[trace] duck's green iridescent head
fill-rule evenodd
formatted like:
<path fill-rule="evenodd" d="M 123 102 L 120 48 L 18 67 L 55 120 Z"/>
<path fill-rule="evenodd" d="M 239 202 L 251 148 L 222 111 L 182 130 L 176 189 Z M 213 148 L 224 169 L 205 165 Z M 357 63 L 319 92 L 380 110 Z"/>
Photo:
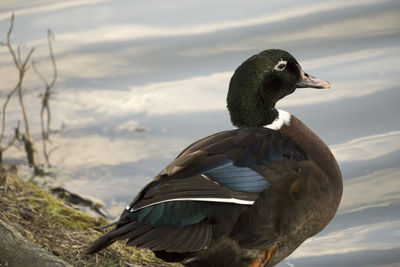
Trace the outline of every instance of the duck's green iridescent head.
<path fill-rule="evenodd" d="M 230 113 L 232 123 L 238 127 L 262 126 L 271 123 L 277 116 L 275 105 L 277 101 L 294 92 L 296 88 L 303 88 L 307 87 L 316 88 L 329 88 L 330 86 L 328 82 L 311 77 L 303 71 L 295 58 L 286 51 L 277 49 L 270 49 L 262 52 L 249 58 L 238 67 L 231 79 L 227 99 L 227 106 Z"/>

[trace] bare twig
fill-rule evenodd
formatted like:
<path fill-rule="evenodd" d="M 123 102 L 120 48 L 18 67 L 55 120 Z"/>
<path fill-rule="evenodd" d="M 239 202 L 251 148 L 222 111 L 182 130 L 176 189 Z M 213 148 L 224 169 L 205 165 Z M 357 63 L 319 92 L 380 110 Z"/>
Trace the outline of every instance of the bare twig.
<path fill-rule="evenodd" d="M 27 69 L 26 70 L 26 65 L 29 60 L 29 59 L 34 51 L 34 48 L 32 48 L 29 52 L 23 63 L 20 61 L 19 60 L 20 67 L 16 66 L 20 72 L 18 85 L 18 94 L 24 121 L 25 127 L 25 129 L 27 137 L 30 137 L 29 124 L 27 116 L 26 110 L 23 99 L 22 89 L 22 85 L 23 79 Z"/>
<path fill-rule="evenodd" d="M 2 148 L 2 152 L 6 151 L 9 148 L 15 143 L 15 141 L 19 140 L 19 133 L 20 121 L 18 121 L 17 126 L 15 129 L 13 138 L 12 138 L 4 148 Z"/>
<path fill-rule="evenodd" d="M 51 40 L 54 39 L 54 35 L 50 29 L 48 29 L 48 41 L 49 51 L 53 67 L 53 75 L 52 80 L 50 84 L 50 87 L 53 87 L 56 81 L 58 72 L 54 54 L 52 46 L 52 44 Z"/>
<path fill-rule="evenodd" d="M 8 94 L 6 100 L 3 104 L 2 111 L 2 125 L 0 137 L 0 145 L 1 143 L 1 142 L 4 137 L 5 127 L 6 119 L 5 115 L 6 113 L 6 109 L 9 102 L 12 96 L 16 91 L 18 88 L 16 85 L 13 90 Z"/>
<path fill-rule="evenodd" d="M 7 46 L 12 56 L 13 61 L 15 65 L 19 67 L 19 63 L 15 54 L 14 50 L 11 45 L 11 35 L 14 25 L 14 19 L 15 17 L 14 12 L 11 17 L 9 30 L 7 34 L 7 42 L 5 43 L 2 42 L 2 45 Z"/>
<path fill-rule="evenodd" d="M 20 47 L 21 46 L 17 45 L 17 56 L 18 62 L 21 62 L 21 54 Z"/>
<path fill-rule="evenodd" d="M 56 81 L 57 77 L 57 67 L 54 55 L 51 41 L 53 37 L 54 37 L 50 28 L 47 32 L 47 38 L 50 57 L 52 63 L 53 69 L 53 75 L 50 84 L 45 77 L 39 71 L 36 67 L 34 60 L 32 63 L 33 68 L 35 72 L 38 76 L 43 82 L 45 86 L 45 91 L 42 97 L 42 105 L 40 114 L 41 124 L 42 137 L 43 151 L 44 155 L 47 165 L 49 165 L 49 158 L 50 154 L 47 150 L 47 141 L 49 141 L 50 129 L 51 118 L 51 114 L 49 102 L 52 94 L 52 89 Z M 46 124 L 44 116 L 46 113 Z"/>
<path fill-rule="evenodd" d="M 62 146 L 58 145 L 53 147 L 49 150 L 48 155 L 50 157 L 52 153 L 61 147 Z"/>

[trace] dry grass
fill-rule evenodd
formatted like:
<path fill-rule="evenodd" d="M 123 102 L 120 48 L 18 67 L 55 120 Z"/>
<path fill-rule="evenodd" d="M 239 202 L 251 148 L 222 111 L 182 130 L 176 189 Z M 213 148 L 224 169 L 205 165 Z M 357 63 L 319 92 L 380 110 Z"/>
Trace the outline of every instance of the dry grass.
<path fill-rule="evenodd" d="M 113 245 L 99 253 L 89 256 L 82 255 L 82 251 L 88 243 L 98 237 L 105 230 L 100 230 L 101 226 L 108 224 L 107 220 L 101 219 L 97 220 L 67 206 L 61 201 L 42 189 L 31 183 L 25 182 L 18 178 L 16 171 L 8 170 L 4 167 L 0 167 L 0 218 L 15 228 L 28 239 L 69 263 L 75 266 L 132 266 L 136 265 L 141 266 L 182 266 L 178 264 L 170 264 L 163 262 L 154 256 L 151 251 L 126 247 L 124 243 L 120 242 Z"/>

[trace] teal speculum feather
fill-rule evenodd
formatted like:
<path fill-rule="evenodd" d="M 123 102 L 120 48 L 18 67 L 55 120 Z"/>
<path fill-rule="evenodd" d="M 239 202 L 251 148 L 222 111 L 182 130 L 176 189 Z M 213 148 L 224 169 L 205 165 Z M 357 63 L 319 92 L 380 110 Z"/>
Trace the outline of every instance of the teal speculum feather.
<path fill-rule="evenodd" d="M 204 203 L 191 201 L 175 201 L 173 202 L 167 202 L 161 203 L 154 205 L 141 209 L 136 212 L 138 221 L 150 224 L 155 226 L 166 225 L 170 225 L 180 227 L 186 226 L 192 224 L 198 223 L 205 218 L 206 214 L 205 209 L 208 207 Z"/>

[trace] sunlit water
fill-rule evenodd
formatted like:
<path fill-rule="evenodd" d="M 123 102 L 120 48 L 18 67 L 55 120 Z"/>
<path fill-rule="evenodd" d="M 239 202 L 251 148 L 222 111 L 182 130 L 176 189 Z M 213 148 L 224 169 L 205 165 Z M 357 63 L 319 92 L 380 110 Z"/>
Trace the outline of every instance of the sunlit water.
<path fill-rule="evenodd" d="M 71 190 L 103 200 L 113 215 L 118 215 L 134 195 L 162 168 L 190 143 L 209 134 L 232 128 L 225 106 L 225 98 L 230 77 L 237 66 L 250 56 L 268 48 L 281 48 L 291 52 L 307 72 L 332 83 L 331 90 L 300 90 L 278 103 L 279 107 L 294 114 L 312 129 L 330 146 L 338 161 L 344 177 L 344 195 L 338 214 L 324 231 L 307 241 L 279 266 L 398 266 L 400 262 L 400 100 L 400 1 L 270 1 L 163 1 L 117 1 L 97 0 L 75 1 L 20 1 L 0 1 L 0 36 L 4 42 L 12 10 L 17 14 L 13 37 L 14 43 L 22 44 L 23 55 L 34 45 L 36 50 L 33 56 L 43 74 L 51 75 L 45 36 L 47 28 L 52 28 L 56 36 L 54 44 L 59 73 L 54 96 L 51 101 L 53 129 L 65 128 L 60 135 L 53 135 L 51 161 L 57 170 L 57 180 Z M 38 93 L 43 85 L 30 70 L 25 83 L 25 97 L 35 138 L 39 139 L 40 134 Z M 0 48 L 0 92 L 3 100 L 15 83 L 17 74 L 5 48 Z M 18 102 L 11 101 L 8 112 L 8 134 L 20 116 Z M 24 163 L 23 153 L 11 148 L 5 155 L 6 160 Z"/>

